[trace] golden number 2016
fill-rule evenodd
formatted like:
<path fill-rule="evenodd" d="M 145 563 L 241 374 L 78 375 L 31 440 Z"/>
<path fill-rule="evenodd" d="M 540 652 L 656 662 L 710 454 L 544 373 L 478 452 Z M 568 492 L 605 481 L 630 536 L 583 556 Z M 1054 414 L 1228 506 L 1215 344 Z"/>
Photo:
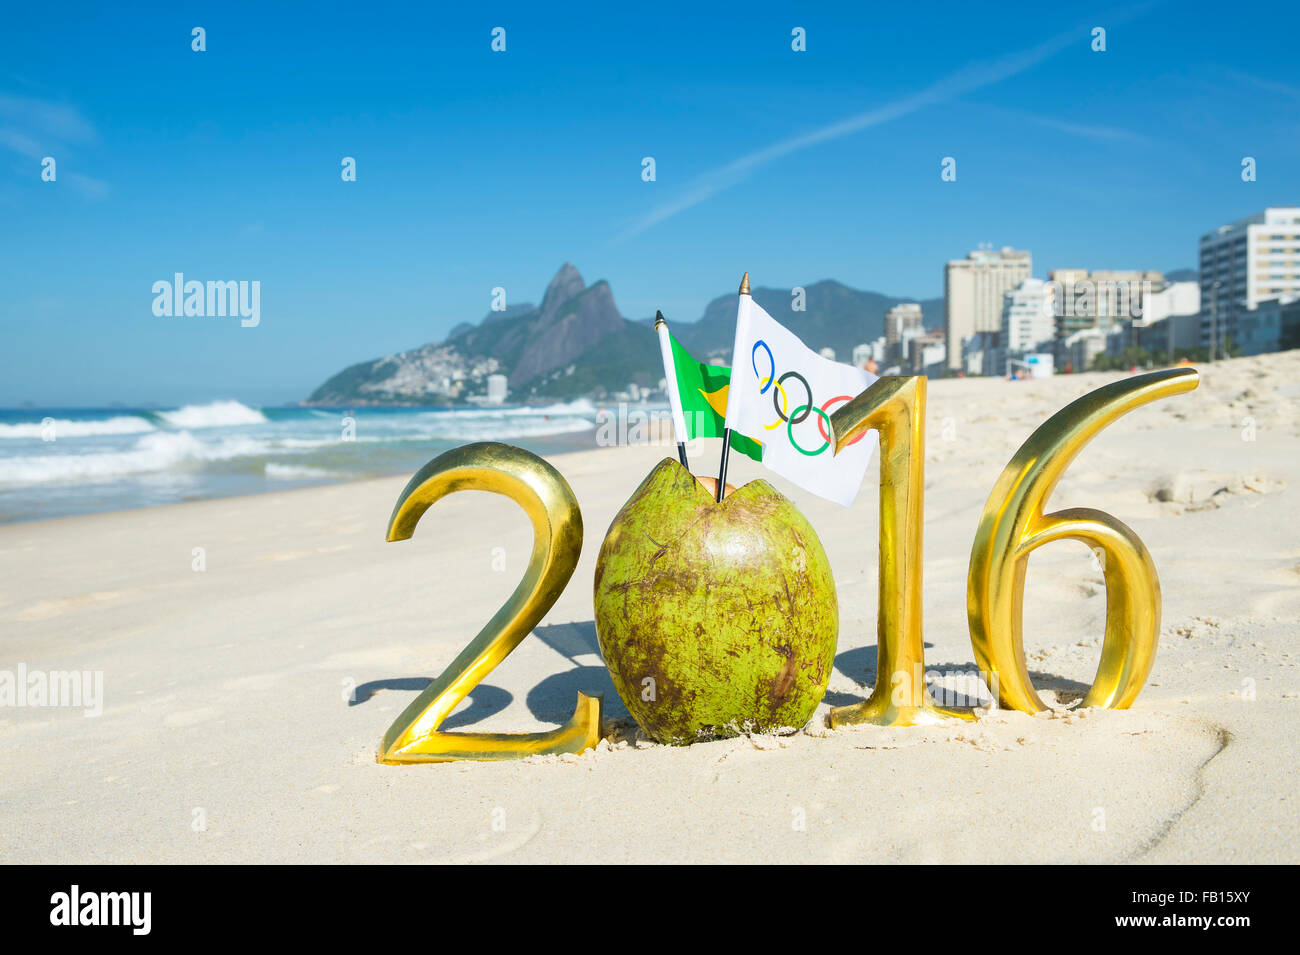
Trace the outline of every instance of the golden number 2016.
<path fill-rule="evenodd" d="M 994 485 L 980 519 L 971 553 L 967 602 L 971 643 L 981 672 L 1002 706 L 1033 713 L 1045 708 L 1030 680 L 1024 659 L 1022 625 L 1025 572 L 1033 550 L 1064 538 L 1082 541 L 1101 551 L 1107 595 L 1107 619 L 1099 669 L 1082 705 L 1125 709 L 1136 699 L 1152 666 L 1159 636 L 1160 592 L 1156 569 L 1144 544 L 1131 529 L 1109 514 L 1085 507 L 1044 514 L 1043 507 L 1061 476 L 1085 445 L 1110 423 L 1139 406 L 1198 387 L 1194 369 L 1171 369 L 1120 380 L 1079 398 L 1041 425 L 1015 454 Z M 559 729 L 538 733 L 447 733 L 438 728 L 463 699 L 530 633 L 561 594 L 579 560 L 582 540 L 581 513 L 570 486 L 553 467 L 532 453 L 506 445 L 485 442 L 454 449 L 426 464 L 403 489 L 389 523 L 388 541 L 410 539 L 423 513 L 441 497 L 459 490 L 487 490 L 516 500 L 534 524 L 534 546 L 525 575 L 508 601 L 438 678 L 402 712 L 385 734 L 377 758 L 386 763 L 511 759 L 539 754 L 576 753 L 595 746 L 601 736 L 601 699 L 579 693 L 573 718 Z M 870 429 L 880 435 L 880 492 L 878 660 L 876 683 L 868 700 L 831 710 L 831 727 L 861 724 L 906 726 L 974 716 L 970 709 L 941 707 L 930 696 L 923 677 L 922 578 L 926 377 L 884 377 L 832 414 L 830 424 L 836 453 Z"/>

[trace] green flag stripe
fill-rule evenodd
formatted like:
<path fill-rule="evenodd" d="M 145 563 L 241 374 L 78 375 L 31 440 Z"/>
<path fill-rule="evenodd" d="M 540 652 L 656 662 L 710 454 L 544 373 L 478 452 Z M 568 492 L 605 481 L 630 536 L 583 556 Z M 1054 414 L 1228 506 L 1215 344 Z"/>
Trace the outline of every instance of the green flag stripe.
<path fill-rule="evenodd" d="M 729 384 L 731 374 L 730 368 L 698 362 L 669 332 L 669 337 L 679 393 L 679 397 L 689 438 L 710 437 L 721 437 L 725 427 L 724 417 L 716 412 L 705 395 L 714 395 Z M 761 461 L 762 448 L 760 443 L 733 431 L 731 441 L 732 449 L 757 461 Z M 720 395 L 714 400 L 722 400 Z"/>

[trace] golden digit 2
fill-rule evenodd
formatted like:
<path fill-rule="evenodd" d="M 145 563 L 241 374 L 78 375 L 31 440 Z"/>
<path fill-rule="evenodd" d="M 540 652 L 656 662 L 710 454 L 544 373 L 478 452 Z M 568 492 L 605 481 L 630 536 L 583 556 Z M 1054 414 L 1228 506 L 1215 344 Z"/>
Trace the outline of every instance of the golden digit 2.
<path fill-rule="evenodd" d="M 396 719 L 384 735 L 377 758 L 382 763 L 419 763 L 458 760 L 507 760 L 539 754 L 578 753 L 595 746 L 600 739 L 602 700 L 579 692 L 575 713 L 568 723 L 553 731 L 534 733 L 450 733 L 437 729 L 466 696 L 530 634 L 563 591 L 579 559 L 583 536 L 580 510 L 573 492 L 561 474 L 543 459 L 520 448 L 498 443 L 476 443 L 450 450 L 421 467 L 402 491 L 389 522 L 387 541 L 409 540 L 425 510 L 445 495 L 463 490 L 481 490 L 501 494 L 520 504 L 534 527 L 534 545 L 524 576 L 509 599 L 458 656 Z"/>

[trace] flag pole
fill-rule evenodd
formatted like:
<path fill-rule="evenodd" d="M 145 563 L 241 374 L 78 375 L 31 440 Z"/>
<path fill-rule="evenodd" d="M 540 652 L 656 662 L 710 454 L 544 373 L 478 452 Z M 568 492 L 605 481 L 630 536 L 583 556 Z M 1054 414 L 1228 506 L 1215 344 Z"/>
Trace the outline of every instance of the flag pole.
<path fill-rule="evenodd" d="M 722 502 L 725 492 L 728 461 L 730 447 L 731 429 L 726 427 L 724 423 L 723 439 L 716 493 L 716 502 Z M 743 296 L 750 296 L 750 290 L 749 273 L 745 271 L 739 288 L 738 295 Z"/>
<path fill-rule="evenodd" d="M 678 428 L 684 426 L 684 417 L 682 413 L 674 363 L 671 351 L 671 344 L 668 337 L 668 325 L 661 311 L 657 310 L 654 327 L 660 341 L 661 355 L 663 361 L 668 395 L 673 415 L 673 424 L 679 460 L 684 469 L 690 471 L 685 445 L 686 434 Z"/>

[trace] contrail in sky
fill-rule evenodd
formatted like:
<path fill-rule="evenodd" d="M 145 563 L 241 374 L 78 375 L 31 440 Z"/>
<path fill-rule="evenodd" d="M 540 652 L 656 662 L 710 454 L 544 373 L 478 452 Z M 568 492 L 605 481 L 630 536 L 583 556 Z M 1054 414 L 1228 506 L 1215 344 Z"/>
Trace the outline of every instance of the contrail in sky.
<path fill-rule="evenodd" d="M 807 133 L 784 140 L 747 154 L 697 177 L 680 196 L 653 209 L 618 236 L 615 241 L 629 239 L 743 181 L 753 171 L 787 155 L 864 130 L 986 87 L 1023 72 L 1044 61 L 1070 45 L 1087 41 L 1089 34 L 1087 28 L 1076 28 L 1060 34 L 1030 48 L 996 59 L 972 63 L 916 92 L 888 104 L 865 111 Z M 1123 16 L 1107 16 L 1098 20 L 1111 28 L 1144 12 L 1157 3 L 1147 3 L 1128 11 Z"/>

